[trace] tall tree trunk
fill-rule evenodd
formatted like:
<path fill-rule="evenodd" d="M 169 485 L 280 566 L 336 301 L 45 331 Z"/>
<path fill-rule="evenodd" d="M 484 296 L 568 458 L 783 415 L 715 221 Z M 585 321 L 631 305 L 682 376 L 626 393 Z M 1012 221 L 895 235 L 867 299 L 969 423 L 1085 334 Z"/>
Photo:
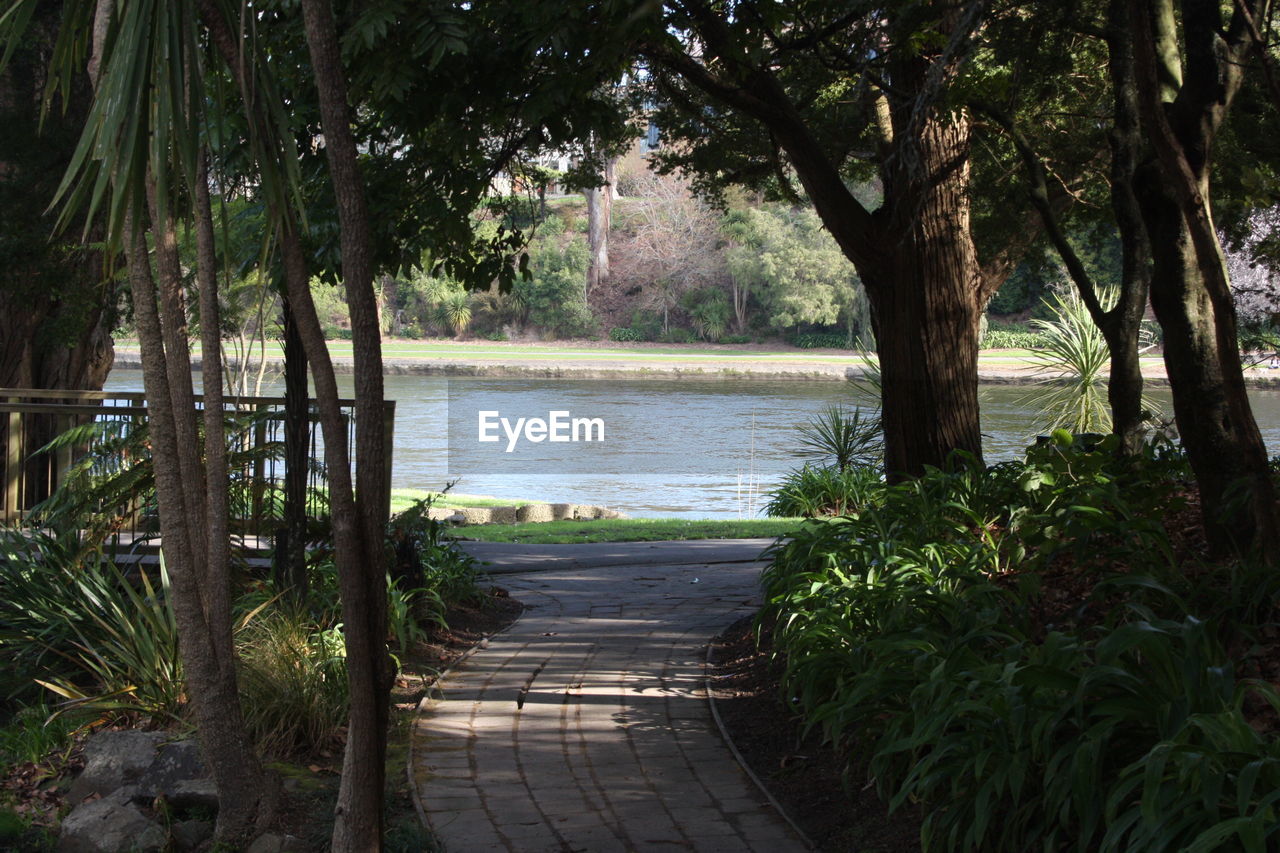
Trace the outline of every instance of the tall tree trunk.
<path fill-rule="evenodd" d="M 1153 253 L 1152 303 L 1164 332 L 1165 358 L 1180 436 L 1199 484 L 1205 528 L 1215 549 L 1255 549 L 1271 560 L 1280 559 L 1280 515 L 1265 448 L 1250 406 L 1239 353 L 1235 313 L 1222 252 L 1209 209 L 1212 144 L 1241 83 L 1246 56 L 1252 45 L 1238 7 L 1229 28 L 1223 26 L 1221 6 L 1213 0 L 1185 0 L 1180 9 L 1186 60 L 1185 77 L 1178 38 L 1179 17 L 1171 0 L 1130 0 L 1131 24 L 1135 36 L 1134 65 L 1142 122 L 1157 156 L 1139 175 L 1139 198 Z"/>
<path fill-rule="evenodd" d="M 385 456 L 383 420 L 383 383 L 379 325 L 374 294 L 369 216 L 351 128 L 346 85 L 335 24 L 329 0 L 302 0 L 306 36 L 319 95 L 322 128 L 326 139 L 326 156 L 338 206 L 341 234 L 342 272 L 352 324 L 356 395 L 356 504 L 360 551 L 358 558 L 340 568 L 351 705 L 346 749 L 332 841 L 334 851 L 381 850 L 384 772 L 390 679 L 386 645 L 386 595 L 383 545 L 385 534 Z"/>
<path fill-rule="evenodd" d="M 161 529 L 162 548 L 171 580 L 171 601 L 181 640 L 180 649 L 189 694 L 195 710 L 203 756 L 213 775 L 219 798 L 217 839 L 233 844 L 242 841 L 258 811 L 262 775 L 245 735 L 236 687 L 225 561 L 220 569 L 209 565 L 210 552 L 225 547 L 202 535 L 225 536 L 225 520 L 209 531 L 210 516 L 204 510 L 207 484 L 194 444 L 183 449 L 179 437 L 192 431 L 196 413 L 193 404 L 174 401 L 190 399 L 190 364 L 185 340 L 177 340 L 178 355 L 167 341 L 181 321 L 162 318 L 142 230 L 131 220 L 124 229 L 131 242 L 128 261 L 141 353 Z M 171 360 L 186 362 L 185 391 L 171 388 Z M 184 472 L 196 468 L 201 474 L 192 480 Z M 215 511 L 221 502 L 215 499 L 206 505 Z"/>
<path fill-rule="evenodd" d="M 885 196 L 892 199 L 899 226 L 888 230 L 899 235 L 885 246 L 886 262 L 863 269 L 880 356 L 886 471 L 891 479 L 923 474 L 925 466 L 943 467 L 952 451 L 961 450 L 981 460 L 977 368 L 982 280 L 969 224 L 969 122 L 965 116 L 925 119 L 917 139 L 915 164 L 908 166 L 909 158 L 896 158 L 885 174 Z"/>
<path fill-rule="evenodd" d="M 70 160 L 89 107 L 91 90 L 86 80 L 77 80 L 41 121 L 42 91 L 61 13 L 56 4 L 40 4 L 28 32 L 0 76 L 0 209 L 4 212 L 0 241 L 0 388 L 100 390 L 113 363 L 113 346 L 110 333 L 115 320 L 115 284 L 105 275 L 101 252 L 69 241 L 50 239 L 56 217 L 45 210 Z M 59 476 L 57 455 L 34 453 L 73 424 L 56 415 L 28 415 L 23 418 L 24 487 L 20 507 L 31 507 L 48 497 Z M 101 240 L 100 228 L 89 228 L 89 244 Z"/>
<path fill-rule="evenodd" d="M 210 768 L 220 802 L 215 840 L 235 846 L 244 840 L 262 805 L 262 773 L 243 726 L 237 687 L 231 626 L 226 507 L 227 483 L 222 429 L 221 378 L 217 340 L 219 332 L 212 222 L 203 156 L 194 179 L 201 300 L 207 310 L 205 333 L 213 365 L 204 378 L 213 394 L 202 448 L 197 425 L 183 289 L 171 220 L 163 215 L 154 180 L 148 179 L 144 198 L 134 198 L 122 225 L 142 358 L 153 468 L 160 519 L 162 549 L 171 581 L 171 595 L 187 689 L 194 708 L 203 757 Z M 96 11 L 90 77 L 96 88 L 106 31 L 114 10 L 113 0 L 101 0 Z M 147 206 L 151 208 L 160 284 L 153 278 L 142 217 Z"/>
<path fill-rule="evenodd" d="M 1113 418 L 1113 433 L 1120 437 L 1120 453 L 1133 454 L 1139 450 L 1144 440 L 1148 416 L 1142 401 L 1144 382 L 1141 372 L 1139 347 L 1142 323 L 1150 295 L 1152 268 L 1151 246 L 1144 226 L 1136 185 L 1138 172 L 1146 147 L 1141 125 L 1141 115 L 1133 66 L 1132 30 L 1127 26 L 1126 0 L 1111 0 L 1108 12 L 1108 60 L 1113 82 L 1114 122 L 1109 141 L 1112 153 L 1111 176 L 1111 204 L 1121 241 L 1121 288 L 1119 300 L 1101 327 L 1108 344 L 1111 360 L 1108 396 Z"/>
<path fill-rule="evenodd" d="M 587 189 L 586 196 L 588 220 L 589 258 L 584 295 L 588 296 L 609 278 L 609 256 L 608 243 L 611 226 L 611 215 L 615 180 L 616 158 L 609 158 L 605 163 L 602 186 Z"/>
<path fill-rule="evenodd" d="M 218 838 L 227 841 L 243 838 L 257 818 L 266 818 L 264 776 L 246 732 L 239 697 L 231 607 L 229 508 L 229 483 L 220 343 L 221 320 L 217 286 L 215 237 L 207 171 L 207 154 L 200 152 L 195 187 L 195 216 L 197 251 L 197 279 L 200 306 L 203 360 L 201 373 L 204 402 L 204 519 L 196 545 L 203 538 L 203 575 L 199 590 L 203 624 L 198 624 L 208 648 L 197 652 L 197 673 L 207 681 L 207 711 L 202 713 L 201 732 L 207 762 L 212 769 L 219 796 Z M 185 352 L 177 361 L 190 377 L 190 361 Z"/>
<path fill-rule="evenodd" d="M 703 51 L 696 57 L 662 44 L 646 44 L 642 51 L 655 63 L 762 124 L 794 170 L 828 231 L 857 269 L 868 293 L 880 354 L 887 475 L 894 479 L 922 474 L 928 466 L 945 466 L 952 451 L 960 450 L 982 460 L 977 384 L 978 329 L 982 307 L 1010 269 L 1010 264 L 980 265 L 970 231 L 969 160 L 970 122 L 964 114 L 949 114 L 927 98 L 940 55 L 898 45 L 891 60 L 894 94 L 884 108 L 880 158 L 885 204 L 872 214 L 850 192 L 835 163 L 769 66 L 757 65 L 750 49 L 736 42 L 733 27 L 712 6 L 683 4 L 703 40 Z M 961 26 L 956 12 L 946 12 L 937 27 L 945 36 Z"/>
<path fill-rule="evenodd" d="M 0 230 L 0 251 L 6 262 L 0 266 L 0 387 L 100 390 L 112 365 L 113 347 L 110 334 L 115 318 L 115 286 L 104 274 L 101 252 L 50 239 L 56 217 L 45 210 L 70 162 L 89 109 L 92 91 L 87 79 L 74 81 L 69 93 L 63 93 L 41 121 L 44 84 L 61 14 L 57 4 L 41 4 L 24 39 L 0 75 L 0 191 L 0 207 L 4 212 L 4 228 Z M 102 239 L 99 229 L 91 228 L 90 241 Z"/>

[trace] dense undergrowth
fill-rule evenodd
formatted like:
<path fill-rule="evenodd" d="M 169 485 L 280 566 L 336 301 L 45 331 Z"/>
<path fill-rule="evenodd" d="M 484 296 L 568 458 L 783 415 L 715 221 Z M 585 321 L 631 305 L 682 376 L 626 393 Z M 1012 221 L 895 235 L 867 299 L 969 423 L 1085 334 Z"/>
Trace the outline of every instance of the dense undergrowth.
<path fill-rule="evenodd" d="M 896 486 L 859 482 L 860 496 L 845 516 L 811 521 L 772 550 L 762 619 L 773 626 L 774 649 L 785 663 L 784 690 L 806 719 L 849 755 L 869 756 L 869 780 L 892 807 L 922 802 L 928 810 L 922 840 L 928 850 L 1026 851 L 1268 850 L 1280 847 L 1280 743 L 1275 739 L 1280 698 L 1272 682 L 1280 675 L 1275 571 L 1246 561 L 1205 562 L 1187 535 L 1191 478 L 1175 446 L 1152 447 L 1139 458 L 1117 462 L 1108 445 L 1084 449 L 1063 432 L 1029 451 L 1027 461 L 986 468 L 966 463 Z"/>
<path fill-rule="evenodd" d="M 0 651 L 7 665 L 0 669 L 0 777 L 19 765 L 34 764 L 40 777 L 57 777 L 58 756 L 69 753 L 79 732 L 111 725 L 187 730 L 192 724 L 179 660 L 177 627 L 167 601 L 169 582 L 163 564 L 122 570 L 99 548 L 87 547 L 82 534 L 60 534 L 47 529 L 0 529 Z M 322 548 L 313 553 L 307 592 L 301 596 L 274 588 L 271 573 L 241 569 L 233 615 L 239 663 L 239 685 L 246 725 L 261 755 L 271 760 L 307 762 L 317 756 L 340 754 L 347 712 L 347 684 L 337 579 L 332 559 Z M 480 602 L 474 561 L 442 537 L 441 524 L 426 518 L 425 501 L 394 518 L 388 540 L 389 591 L 388 646 L 397 663 L 427 639 L 452 605 Z M 8 836 L 0 825 L 0 843 Z"/>

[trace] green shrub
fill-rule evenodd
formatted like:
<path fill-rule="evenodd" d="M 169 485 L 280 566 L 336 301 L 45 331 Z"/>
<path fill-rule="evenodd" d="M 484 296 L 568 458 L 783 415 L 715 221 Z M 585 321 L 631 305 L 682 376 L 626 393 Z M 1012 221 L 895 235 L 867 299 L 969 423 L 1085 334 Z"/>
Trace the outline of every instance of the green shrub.
<path fill-rule="evenodd" d="M 83 710 L 106 717 L 137 715 L 158 722 L 171 722 L 183 714 L 184 694 L 177 650 L 177 629 L 171 609 L 167 604 L 168 578 L 162 567 L 158 573 L 139 571 L 135 587 L 112 562 L 99 558 L 85 558 L 74 544 L 37 531 L 6 530 L 0 538 L 0 582 L 5 600 L 0 627 L 0 645 L 8 664 L 3 682 L 8 698 L 30 704 L 38 699 L 37 684 L 61 697 L 60 712 Z"/>
<path fill-rule="evenodd" d="M 615 327 L 610 330 L 609 339 L 616 342 L 639 342 L 645 339 L 638 330 L 627 327 Z"/>
<path fill-rule="evenodd" d="M 445 538 L 449 526 L 444 522 L 429 518 L 428 512 L 433 500 L 429 498 L 418 502 L 392 519 L 390 536 L 397 549 L 397 581 L 403 589 L 424 589 L 437 611 L 428 620 L 443 623 L 443 611 L 453 604 L 475 603 L 482 597 L 477 585 L 478 576 L 476 562 L 452 540 Z"/>
<path fill-rule="evenodd" d="M 720 342 L 724 344 L 739 345 L 753 343 L 754 340 L 751 335 L 743 334 L 729 334 L 721 337 Z"/>
<path fill-rule="evenodd" d="M 876 497 L 882 485 L 879 472 L 871 468 L 862 467 L 843 469 L 805 465 L 801 469 L 790 472 L 772 493 L 765 507 L 765 514 L 772 517 L 808 517 L 842 515 L 860 510 Z"/>
<path fill-rule="evenodd" d="M 548 334 L 560 337 L 580 337 L 596 332 L 596 322 L 585 299 L 584 287 L 588 256 L 588 250 L 585 241 L 575 239 L 562 248 L 547 244 L 535 251 L 531 261 L 532 278 L 517 281 L 514 291 L 527 310 L 528 321 Z"/>
<path fill-rule="evenodd" d="M 883 429 L 879 416 L 866 414 L 858 407 L 848 408 L 835 404 L 826 407 L 798 430 L 802 455 L 843 470 L 855 465 L 862 467 L 879 466 L 883 453 Z"/>
<path fill-rule="evenodd" d="M 703 340 L 715 342 L 721 339 L 728 327 L 733 315 L 733 311 L 726 293 L 718 288 L 705 287 L 687 291 L 681 299 L 681 305 L 689 316 L 694 331 Z"/>
<path fill-rule="evenodd" d="M 642 340 L 651 342 L 658 340 L 662 333 L 663 323 L 661 314 L 647 309 L 639 309 L 633 312 L 630 328 L 639 333 Z"/>
<path fill-rule="evenodd" d="M 835 333 L 817 333 L 812 332 L 799 334 L 793 337 L 792 342 L 793 346 L 804 349 L 829 348 L 852 349 L 847 335 Z"/>
<path fill-rule="evenodd" d="M 980 342 L 980 349 L 1034 349 L 1043 345 L 1043 337 L 1041 333 L 1027 330 L 1023 327 L 997 327 L 989 328 Z"/>
<path fill-rule="evenodd" d="M 856 511 L 841 518 L 809 522 L 772 550 L 761 620 L 773 625 L 774 648 L 784 663 L 784 689 L 812 726 L 869 759 L 868 773 L 890 805 L 923 804 L 925 848 L 955 850 L 1272 850 L 1280 838 L 1280 748 L 1273 737 L 1255 732 L 1244 712 L 1247 702 L 1280 709 L 1280 696 L 1268 685 L 1235 678 L 1231 647 L 1250 647 L 1249 623 L 1274 633 L 1278 583 L 1246 571 L 1197 575 L 1178 567 L 1160 521 L 1178 479 L 1187 475 L 1182 455 L 1158 444 L 1136 459 L 1116 460 L 1111 439 L 1086 447 L 1062 433 L 1029 451 L 1027 461 L 983 468 L 961 458 L 912 482 L 877 486 Z M 1041 571 L 1061 565 L 1064 554 L 1093 593 L 1072 610 L 1046 622 Z"/>
<path fill-rule="evenodd" d="M 659 340 L 664 343 L 679 344 L 686 344 L 693 343 L 695 339 L 694 334 L 689 330 L 677 327 L 672 327 L 665 333 L 659 336 Z"/>
<path fill-rule="evenodd" d="M 347 682 L 343 639 L 337 628 L 321 630 L 310 615 L 279 607 L 251 618 L 236 635 L 240 658 L 239 687 L 246 728 L 261 752 L 281 756 L 313 753 L 336 744 L 347 717 Z"/>

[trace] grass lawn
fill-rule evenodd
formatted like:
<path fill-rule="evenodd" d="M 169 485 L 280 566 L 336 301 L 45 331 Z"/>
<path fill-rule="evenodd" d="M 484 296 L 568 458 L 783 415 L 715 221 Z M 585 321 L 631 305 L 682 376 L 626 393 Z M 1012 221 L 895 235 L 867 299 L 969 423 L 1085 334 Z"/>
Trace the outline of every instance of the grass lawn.
<path fill-rule="evenodd" d="M 456 528 L 457 537 L 481 541 L 532 544 L 563 544 L 607 542 L 739 538 L 774 538 L 791 533 L 803 520 L 798 518 L 728 520 L 641 519 L 561 521 L 540 523 L 476 525 Z"/>
<path fill-rule="evenodd" d="M 708 347 L 700 344 L 648 346 L 608 343 L 594 346 L 572 341 L 536 344 L 478 341 L 387 339 L 382 342 L 383 357 L 490 361 L 559 362 L 589 361 L 610 362 L 643 361 L 652 363 L 695 364 L 705 361 L 738 361 L 761 363 L 847 363 L 855 367 L 862 364 L 863 356 L 853 351 L 807 350 L 776 344 L 767 348 L 752 349 L 729 346 Z M 979 359 L 979 366 L 1030 365 L 1030 351 L 1023 349 L 983 350 Z M 332 355 L 341 358 L 352 357 L 351 341 L 329 340 L 327 344 Z M 282 358 L 279 343 L 267 342 L 267 355 L 273 358 Z M 137 349 L 137 341 L 121 339 L 115 343 L 123 349 Z M 1142 358 L 1144 363 L 1160 361 L 1160 356 L 1150 354 Z"/>
<path fill-rule="evenodd" d="M 391 510 L 393 514 L 406 510 L 415 502 L 433 497 L 433 507 L 444 508 L 514 506 L 543 503 L 543 501 L 516 500 L 480 495 L 470 495 L 449 492 L 445 494 L 428 490 L 412 489 L 393 489 L 391 493 Z"/>

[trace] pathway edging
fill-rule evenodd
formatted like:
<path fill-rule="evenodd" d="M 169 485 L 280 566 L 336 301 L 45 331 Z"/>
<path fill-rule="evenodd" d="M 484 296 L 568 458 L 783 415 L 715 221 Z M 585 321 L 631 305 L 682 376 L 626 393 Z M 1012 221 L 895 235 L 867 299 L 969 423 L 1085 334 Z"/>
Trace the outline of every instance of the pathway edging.
<path fill-rule="evenodd" d="M 712 717 L 723 740 L 742 770 L 768 800 L 775 812 L 787 821 L 809 850 L 818 850 L 817 846 L 800 825 L 794 820 L 789 812 L 774 796 L 771 791 L 759 777 L 737 747 L 719 712 L 712 682 L 714 665 L 712 660 L 713 638 L 707 642 L 706 651 L 705 690 Z"/>

